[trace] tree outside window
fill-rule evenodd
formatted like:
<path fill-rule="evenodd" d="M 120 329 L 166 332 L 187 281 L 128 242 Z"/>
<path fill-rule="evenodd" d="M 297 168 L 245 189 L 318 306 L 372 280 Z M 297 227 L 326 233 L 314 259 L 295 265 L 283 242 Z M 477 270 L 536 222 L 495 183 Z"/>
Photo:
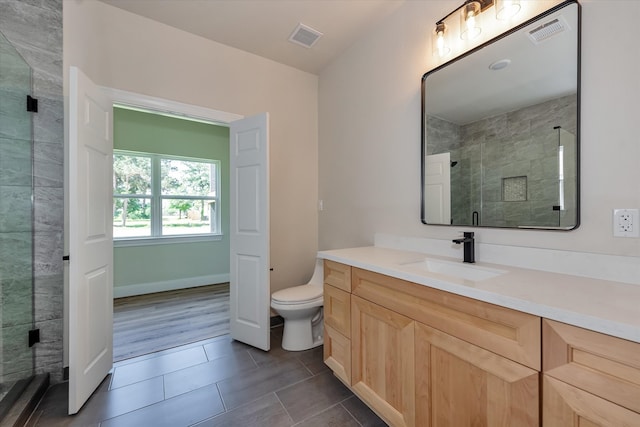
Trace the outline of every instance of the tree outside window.
<path fill-rule="evenodd" d="M 219 232 L 219 161 L 166 156 L 157 154 L 135 153 L 114 150 L 114 238 L 156 237 L 165 236 L 215 234 Z"/>

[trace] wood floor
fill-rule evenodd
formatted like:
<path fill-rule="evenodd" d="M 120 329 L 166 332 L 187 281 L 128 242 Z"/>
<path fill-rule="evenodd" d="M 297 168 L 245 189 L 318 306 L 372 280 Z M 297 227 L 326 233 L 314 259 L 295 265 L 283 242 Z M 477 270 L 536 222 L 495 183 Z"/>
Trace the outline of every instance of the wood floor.
<path fill-rule="evenodd" d="M 114 362 L 211 338 L 229 333 L 229 283 L 181 290 L 116 299 L 114 303 Z"/>

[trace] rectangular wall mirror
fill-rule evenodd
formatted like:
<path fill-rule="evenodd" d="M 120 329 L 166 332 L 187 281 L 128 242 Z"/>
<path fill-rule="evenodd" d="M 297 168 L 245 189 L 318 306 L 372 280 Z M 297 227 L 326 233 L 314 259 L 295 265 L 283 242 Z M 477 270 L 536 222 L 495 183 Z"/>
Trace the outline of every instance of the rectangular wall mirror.
<path fill-rule="evenodd" d="M 580 6 L 576 1 L 565 2 L 487 43 L 425 74 L 422 79 L 422 188 L 421 219 L 424 224 L 566 230 L 576 229 L 579 223 Z"/>

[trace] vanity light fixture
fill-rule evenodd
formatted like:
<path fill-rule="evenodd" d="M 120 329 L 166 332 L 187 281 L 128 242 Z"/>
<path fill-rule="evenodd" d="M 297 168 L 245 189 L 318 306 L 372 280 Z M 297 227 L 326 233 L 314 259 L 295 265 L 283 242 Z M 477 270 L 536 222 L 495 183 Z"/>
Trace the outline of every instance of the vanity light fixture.
<path fill-rule="evenodd" d="M 482 13 L 494 5 L 495 7 L 496 18 L 503 20 L 509 19 L 519 12 L 521 7 L 520 0 L 466 0 L 463 4 L 438 21 L 432 34 L 433 45 L 432 50 L 433 54 L 442 57 L 448 55 L 451 51 L 448 40 L 450 36 L 449 25 L 445 22 L 456 13 L 459 15 L 459 33 L 462 40 L 471 40 L 479 36 L 482 32 L 481 23 Z"/>

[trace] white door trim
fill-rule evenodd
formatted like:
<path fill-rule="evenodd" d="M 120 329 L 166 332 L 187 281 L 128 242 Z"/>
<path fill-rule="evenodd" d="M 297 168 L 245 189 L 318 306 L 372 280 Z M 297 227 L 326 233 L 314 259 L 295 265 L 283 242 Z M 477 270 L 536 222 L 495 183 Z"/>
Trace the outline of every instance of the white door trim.
<path fill-rule="evenodd" d="M 147 109 L 153 112 L 158 112 L 178 115 L 187 119 L 191 118 L 204 120 L 220 124 L 227 124 L 245 117 L 242 115 L 184 103 L 180 102 L 112 88 L 101 87 L 113 100 L 115 104 L 120 104 L 132 107 Z"/>

